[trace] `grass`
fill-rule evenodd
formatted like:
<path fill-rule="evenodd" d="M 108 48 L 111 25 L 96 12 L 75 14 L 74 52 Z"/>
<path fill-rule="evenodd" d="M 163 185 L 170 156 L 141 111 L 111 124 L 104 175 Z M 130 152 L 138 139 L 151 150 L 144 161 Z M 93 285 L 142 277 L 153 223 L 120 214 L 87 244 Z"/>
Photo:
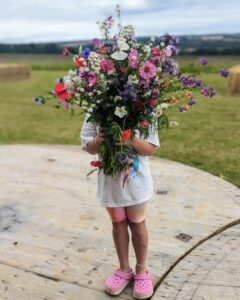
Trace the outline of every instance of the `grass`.
<path fill-rule="evenodd" d="M 175 128 L 165 129 L 160 132 L 161 149 L 155 154 L 160 157 L 166 158 L 184 163 L 207 171 L 211 173 L 222 177 L 240 187 L 240 170 L 239 166 L 240 156 L 240 129 L 239 125 L 240 115 L 240 105 L 238 96 L 232 97 L 227 94 L 227 80 L 216 74 L 203 74 L 202 77 L 209 84 L 214 85 L 218 92 L 218 97 L 210 99 L 198 97 L 198 104 L 192 108 L 189 113 L 179 113 L 172 107 L 171 120 L 179 121 L 179 126 Z M 62 106 L 59 110 L 54 108 L 55 101 L 51 104 L 41 106 L 37 106 L 32 103 L 32 98 L 52 88 L 56 79 L 66 73 L 63 71 L 32 71 L 32 75 L 31 80 L 5 83 L 0 83 L 0 144 L 13 144 L 17 143 L 26 144 L 37 143 L 42 144 L 80 144 L 79 135 L 83 119 L 83 115 L 77 110 L 73 117 Z M 51 60 L 47 55 L 45 64 L 58 64 L 56 59 Z M 23 56 L 21 62 L 30 62 L 29 57 Z M 226 60 L 226 64 L 233 64 L 234 58 Z M 33 57 L 32 63 L 36 63 L 35 57 Z M 39 64 L 41 64 L 41 58 L 39 58 Z"/>

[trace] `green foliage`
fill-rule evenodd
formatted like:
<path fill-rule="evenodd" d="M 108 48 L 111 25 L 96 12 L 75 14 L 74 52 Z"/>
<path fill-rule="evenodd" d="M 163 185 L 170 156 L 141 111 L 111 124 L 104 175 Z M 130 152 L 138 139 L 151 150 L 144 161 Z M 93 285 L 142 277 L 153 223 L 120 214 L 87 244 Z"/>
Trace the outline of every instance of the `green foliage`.
<path fill-rule="evenodd" d="M 175 112 L 170 119 L 179 123 L 178 127 L 160 130 L 160 138 L 161 146 L 156 155 L 162 157 L 181 162 L 207 171 L 232 182 L 240 187 L 240 171 L 238 167 L 240 159 L 240 129 L 239 125 L 240 113 L 239 96 L 229 96 L 227 92 L 227 85 L 228 81 L 217 74 L 204 74 L 203 79 L 217 88 L 218 96 L 212 99 L 197 97 L 198 103 L 187 113 L 181 113 Z M 32 103 L 32 99 L 37 93 L 44 94 L 46 90 L 53 88 L 56 78 L 62 76 L 66 72 L 52 71 L 33 71 L 31 80 L 18 82 L 0 83 L 0 144 L 73 144 L 80 145 L 79 135 L 84 116 L 80 110 L 75 110 L 73 117 L 60 103 L 60 109 L 56 109 L 53 105 L 47 105 L 37 106 Z M 236 63 L 237 57 L 228 57 L 224 60 L 213 56 L 210 63 L 216 66 L 228 66 Z M 58 57 L 52 56 L 52 62 L 48 55 L 45 60 L 51 63 L 57 63 Z M 181 62 L 187 64 L 193 58 L 185 57 Z M 27 62 L 29 58 L 22 57 L 22 62 Z M 37 59 L 33 56 L 32 61 Z"/>

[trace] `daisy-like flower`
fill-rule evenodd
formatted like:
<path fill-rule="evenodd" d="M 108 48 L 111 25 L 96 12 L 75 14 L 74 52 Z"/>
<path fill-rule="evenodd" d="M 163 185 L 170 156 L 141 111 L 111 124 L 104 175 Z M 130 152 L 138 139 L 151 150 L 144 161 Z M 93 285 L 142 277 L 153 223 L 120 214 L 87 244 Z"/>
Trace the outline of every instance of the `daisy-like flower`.
<path fill-rule="evenodd" d="M 145 79 L 146 80 L 150 79 L 151 78 L 155 77 L 156 73 L 156 69 L 155 65 L 150 62 L 151 61 L 146 61 L 140 68 L 139 70 L 141 77 Z"/>
<path fill-rule="evenodd" d="M 123 118 L 127 113 L 126 108 L 125 110 L 125 106 L 120 106 L 122 107 L 116 107 L 114 114 L 120 118 Z"/>

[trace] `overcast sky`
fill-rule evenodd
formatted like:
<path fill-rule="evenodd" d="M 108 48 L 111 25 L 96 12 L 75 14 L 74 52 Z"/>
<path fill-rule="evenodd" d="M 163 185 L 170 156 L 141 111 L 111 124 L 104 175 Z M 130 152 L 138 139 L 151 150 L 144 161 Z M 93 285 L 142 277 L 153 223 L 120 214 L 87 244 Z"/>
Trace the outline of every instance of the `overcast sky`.
<path fill-rule="evenodd" d="M 177 35 L 184 34 L 229 33 L 240 33 L 240 0 L 136 0 L 59 0 L 55 1 L 47 0 L 0 0 L 0 42 L 27 42 L 62 41 L 86 39 L 90 39 L 96 37 L 100 37 L 98 26 L 96 22 L 111 14 L 115 16 L 115 4 L 120 3 L 122 7 L 122 24 L 132 24 L 136 27 L 137 35 L 161 35 L 167 32 Z"/>

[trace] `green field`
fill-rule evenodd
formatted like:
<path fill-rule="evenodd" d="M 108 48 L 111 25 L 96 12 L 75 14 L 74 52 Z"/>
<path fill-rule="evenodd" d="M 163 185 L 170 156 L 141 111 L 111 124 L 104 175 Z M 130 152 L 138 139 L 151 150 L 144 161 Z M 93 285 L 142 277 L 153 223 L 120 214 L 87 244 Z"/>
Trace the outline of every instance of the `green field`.
<path fill-rule="evenodd" d="M 227 89 L 228 80 L 214 73 L 200 75 L 206 82 L 215 86 L 218 92 L 218 96 L 212 99 L 198 97 L 198 102 L 189 113 L 178 113 L 175 108 L 171 109 L 171 120 L 179 121 L 179 126 L 175 128 L 165 129 L 160 132 L 161 147 L 156 156 L 158 156 L 182 162 L 222 177 L 240 187 L 240 170 L 239 166 L 240 156 L 240 96 L 228 96 Z M 56 78 L 66 73 L 60 69 L 64 67 L 71 61 L 63 61 L 57 56 L 0 55 L 0 63 L 29 63 L 33 68 L 31 80 L 4 83 L 0 83 L 0 144 L 26 144 L 30 143 L 55 144 L 80 144 L 79 135 L 83 118 L 79 110 L 73 116 L 62 107 L 58 109 L 54 108 L 55 101 L 48 105 L 37 106 L 32 103 L 32 98 L 52 88 Z M 229 57 L 223 58 L 214 57 L 209 58 L 215 67 L 230 66 L 235 64 L 239 61 L 239 57 Z M 178 57 L 182 64 L 189 65 L 193 59 L 197 65 L 199 58 Z M 37 70 L 36 65 L 45 66 L 42 70 Z M 50 71 L 52 65 L 56 66 L 57 71 Z M 59 63 L 64 65 L 59 67 Z"/>

